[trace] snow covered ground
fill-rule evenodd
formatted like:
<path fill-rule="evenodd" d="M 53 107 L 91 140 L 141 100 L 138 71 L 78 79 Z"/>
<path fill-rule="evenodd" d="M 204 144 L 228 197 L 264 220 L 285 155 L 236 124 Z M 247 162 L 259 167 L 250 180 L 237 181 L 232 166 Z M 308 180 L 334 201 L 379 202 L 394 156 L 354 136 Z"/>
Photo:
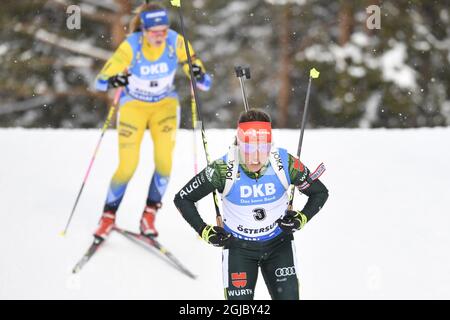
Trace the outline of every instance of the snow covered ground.
<path fill-rule="evenodd" d="M 192 134 L 188 131 L 179 131 L 174 163 L 173 176 L 157 224 L 161 234 L 159 240 L 199 277 L 193 281 L 172 268 L 163 261 L 115 233 L 77 276 L 71 275 L 70 270 L 86 250 L 100 215 L 109 181 L 117 164 L 117 140 L 115 131 L 109 131 L 105 137 L 69 232 L 65 239 L 59 235 L 66 222 L 99 135 L 99 130 L 40 130 L 4 129 L 0 132 L 0 264 L 0 299 L 223 299 L 222 292 L 220 250 L 204 243 L 180 216 L 172 202 L 173 195 L 193 175 Z M 330 198 L 324 208 L 296 237 L 302 299 L 450 299 L 450 152 L 450 129 L 420 129 L 416 130 L 310 130 L 306 132 L 302 159 L 313 170 L 322 160 L 328 168 L 322 179 L 330 191 Z M 140 166 L 130 184 L 118 215 L 118 225 L 136 230 L 153 168 L 151 143 L 148 134 L 143 142 Z M 211 156 L 216 158 L 224 154 L 233 134 L 233 130 L 207 130 Z M 273 135 L 280 145 L 295 153 L 299 131 L 282 130 Z M 215 215 L 211 198 L 206 198 L 200 206 L 203 217 L 213 224 Z M 256 290 L 256 299 L 270 298 L 260 275 Z M 301 209 L 306 197 L 296 195 L 296 207 Z M 198 142 L 202 165 L 205 161 Z"/>

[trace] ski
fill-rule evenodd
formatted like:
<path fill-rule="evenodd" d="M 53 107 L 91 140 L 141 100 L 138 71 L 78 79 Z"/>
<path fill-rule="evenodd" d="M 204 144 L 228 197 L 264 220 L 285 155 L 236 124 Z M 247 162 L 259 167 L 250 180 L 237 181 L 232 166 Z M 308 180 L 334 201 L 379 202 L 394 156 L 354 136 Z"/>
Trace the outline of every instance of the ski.
<path fill-rule="evenodd" d="M 104 241 L 102 240 L 104 239 L 97 238 L 95 237 L 93 242 L 84 255 L 80 260 L 75 266 L 72 271 L 74 274 L 79 272 L 83 267 L 90 259 L 99 248 Z"/>
<path fill-rule="evenodd" d="M 158 241 L 153 237 L 147 237 L 141 234 L 126 230 L 121 228 L 116 227 L 113 229 L 130 240 L 142 246 L 148 250 L 154 253 L 160 253 L 159 257 L 165 258 L 165 262 L 166 261 L 176 269 L 192 279 L 196 279 L 196 275 L 195 275 L 184 266 L 182 264 L 173 254 L 169 251 Z"/>

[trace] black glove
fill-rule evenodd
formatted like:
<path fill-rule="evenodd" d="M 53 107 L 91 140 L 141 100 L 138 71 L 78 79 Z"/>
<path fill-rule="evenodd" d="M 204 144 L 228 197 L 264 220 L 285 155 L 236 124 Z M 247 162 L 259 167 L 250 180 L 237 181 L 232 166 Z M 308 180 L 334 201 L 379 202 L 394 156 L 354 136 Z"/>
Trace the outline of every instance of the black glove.
<path fill-rule="evenodd" d="M 200 234 L 203 240 L 204 240 L 208 243 L 213 245 L 217 247 L 223 247 L 231 238 L 231 234 L 226 232 L 222 227 L 207 225 L 201 230 Z"/>
<path fill-rule="evenodd" d="M 200 82 L 203 82 L 205 74 L 200 66 L 196 64 L 192 64 L 192 69 L 195 79 Z"/>
<path fill-rule="evenodd" d="M 128 85 L 129 84 L 128 77 L 130 77 L 131 74 L 118 74 L 114 76 L 109 78 L 108 81 L 109 86 L 112 87 L 116 88 L 119 87 L 124 87 Z"/>
<path fill-rule="evenodd" d="M 278 226 L 282 229 L 282 231 L 286 233 L 291 234 L 296 231 L 301 229 L 306 223 L 307 222 L 307 218 L 304 214 L 299 211 L 290 210 L 286 210 L 286 212 L 283 218 L 278 219 L 277 222 Z"/>

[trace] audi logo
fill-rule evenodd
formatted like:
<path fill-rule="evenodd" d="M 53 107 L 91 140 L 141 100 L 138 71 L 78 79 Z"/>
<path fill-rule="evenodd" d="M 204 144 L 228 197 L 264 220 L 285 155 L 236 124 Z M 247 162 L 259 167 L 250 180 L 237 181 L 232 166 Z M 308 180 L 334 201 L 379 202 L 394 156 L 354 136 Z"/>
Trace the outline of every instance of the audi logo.
<path fill-rule="evenodd" d="M 291 276 L 296 274 L 295 267 L 291 266 L 293 267 L 289 267 L 277 268 L 275 271 L 275 273 L 276 277 L 280 277 Z"/>

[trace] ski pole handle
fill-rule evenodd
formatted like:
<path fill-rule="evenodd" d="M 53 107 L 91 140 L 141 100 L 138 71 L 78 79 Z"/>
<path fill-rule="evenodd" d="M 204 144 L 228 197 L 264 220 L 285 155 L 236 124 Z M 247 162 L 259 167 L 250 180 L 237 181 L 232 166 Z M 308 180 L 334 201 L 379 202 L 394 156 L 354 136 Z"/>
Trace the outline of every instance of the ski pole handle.
<path fill-rule="evenodd" d="M 251 79 L 250 67 L 248 67 L 236 66 L 235 69 L 236 77 L 240 78 L 245 77 L 247 79 Z"/>
<path fill-rule="evenodd" d="M 250 67 L 246 67 L 236 66 L 235 68 L 236 78 L 237 76 L 240 82 L 241 89 L 245 111 L 247 112 L 249 109 L 248 101 L 246 92 L 245 87 L 245 79 L 250 79 L 251 77 L 250 71 Z"/>

